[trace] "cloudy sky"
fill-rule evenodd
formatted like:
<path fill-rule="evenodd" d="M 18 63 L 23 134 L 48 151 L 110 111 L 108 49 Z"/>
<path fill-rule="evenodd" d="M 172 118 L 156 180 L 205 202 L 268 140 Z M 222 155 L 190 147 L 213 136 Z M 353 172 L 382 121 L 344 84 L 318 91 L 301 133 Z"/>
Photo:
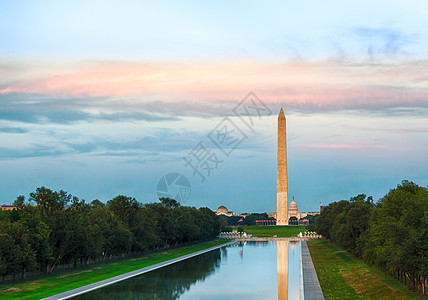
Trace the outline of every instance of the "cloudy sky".
<path fill-rule="evenodd" d="M 87 1 L 0 1 L 0 204 L 10 204 L 21 194 L 28 196 L 38 186 L 64 190 L 88 201 L 97 198 L 104 202 L 119 194 L 132 196 L 143 202 L 156 202 L 158 181 L 166 174 L 176 172 L 187 177 L 191 185 L 191 193 L 185 204 L 198 207 L 207 206 L 214 209 L 223 204 L 236 212 L 270 212 L 276 210 L 276 149 L 277 115 L 283 106 L 287 119 L 289 197 L 295 197 L 301 211 L 316 211 L 323 205 L 363 193 L 379 199 L 404 179 L 428 186 L 428 7 L 425 1 L 232 1 L 198 2 L 194 1 Z"/>

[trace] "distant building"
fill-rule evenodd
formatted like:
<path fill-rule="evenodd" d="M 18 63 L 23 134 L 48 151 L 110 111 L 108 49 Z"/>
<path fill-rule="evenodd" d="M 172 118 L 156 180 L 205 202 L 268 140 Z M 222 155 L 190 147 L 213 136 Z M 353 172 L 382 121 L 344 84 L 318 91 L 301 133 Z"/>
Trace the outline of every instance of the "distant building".
<path fill-rule="evenodd" d="M 16 208 L 15 206 L 11 205 L 0 205 L 0 210 L 12 210 Z"/>
<path fill-rule="evenodd" d="M 267 214 L 269 218 L 273 218 L 276 219 L 276 212 L 271 212 L 273 213 L 267 213 Z"/>
<path fill-rule="evenodd" d="M 295 201 L 293 196 L 292 202 L 290 203 L 289 210 L 288 219 L 290 219 L 292 217 L 296 217 L 297 219 L 298 220 L 307 216 L 309 214 L 302 212 L 303 213 L 299 213 L 297 204 Z"/>
<path fill-rule="evenodd" d="M 216 210 L 216 214 L 219 215 L 224 215 L 229 217 L 234 216 L 235 216 L 235 213 L 232 211 L 228 211 L 228 210 L 225 206 L 221 206 Z"/>
<path fill-rule="evenodd" d="M 293 199 L 289 206 L 288 213 L 288 219 L 289 221 L 291 217 L 295 217 L 298 220 L 305 218 L 309 215 L 315 216 L 316 215 L 321 214 L 318 212 L 310 212 L 306 213 L 304 212 L 300 212 L 299 213 L 297 204 L 295 201 L 293 196 Z M 276 219 L 276 212 L 271 212 L 273 213 L 268 213 L 268 216 Z M 307 220 L 305 221 L 302 222 L 307 222 Z"/>

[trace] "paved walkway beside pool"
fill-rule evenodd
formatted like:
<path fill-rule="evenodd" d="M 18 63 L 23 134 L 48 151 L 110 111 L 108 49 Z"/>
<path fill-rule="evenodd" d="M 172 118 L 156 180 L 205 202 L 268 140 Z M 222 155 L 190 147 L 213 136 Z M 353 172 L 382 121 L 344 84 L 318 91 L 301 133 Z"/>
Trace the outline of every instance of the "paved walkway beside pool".
<path fill-rule="evenodd" d="M 323 295 L 316 273 L 308 247 L 306 241 L 302 241 L 301 246 L 301 265 L 302 269 L 301 272 L 303 279 L 302 281 L 303 285 L 303 297 L 300 298 L 306 300 L 324 299 Z"/>
<path fill-rule="evenodd" d="M 43 298 L 47 300 L 60 299 L 66 299 L 71 298 L 76 296 L 99 288 L 130 278 L 174 263 L 196 256 L 222 247 L 236 243 L 236 241 L 233 241 L 226 243 L 185 255 L 180 257 L 163 262 L 150 266 L 127 273 L 110 278 L 78 288 L 58 294 L 49 297 Z"/>

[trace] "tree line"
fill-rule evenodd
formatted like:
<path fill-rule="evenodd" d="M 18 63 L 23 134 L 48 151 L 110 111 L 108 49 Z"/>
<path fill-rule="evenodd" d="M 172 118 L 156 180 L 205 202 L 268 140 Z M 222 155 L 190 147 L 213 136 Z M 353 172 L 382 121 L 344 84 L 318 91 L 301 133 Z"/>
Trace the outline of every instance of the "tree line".
<path fill-rule="evenodd" d="M 230 231 L 229 226 L 249 226 L 258 225 L 256 221 L 261 220 L 270 220 L 274 221 L 276 219 L 271 216 L 270 218 L 266 212 L 264 213 L 256 213 L 246 214 L 246 217 L 244 218 L 241 216 L 232 216 L 220 215 L 220 219 L 222 227 L 222 231 Z M 310 225 L 314 224 L 316 219 L 319 215 L 308 215 L 304 218 L 301 218 L 300 220 L 307 219 Z M 289 221 L 289 225 L 298 225 L 300 221 L 295 217 L 291 217 Z"/>
<path fill-rule="evenodd" d="M 245 218 L 241 216 L 232 216 L 220 215 L 220 220 L 222 227 L 222 231 L 228 231 L 231 229 L 226 227 L 230 226 L 236 226 L 240 225 L 244 226 L 257 225 L 256 221 L 259 220 L 274 220 L 274 218 L 269 218 L 267 213 L 253 213 L 249 214 L 247 213 Z"/>
<path fill-rule="evenodd" d="M 160 202 L 144 204 L 131 197 L 120 195 L 110 200 L 105 204 L 98 200 L 88 203 L 63 191 L 53 191 L 44 187 L 40 187 L 26 200 L 24 196 L 20 196 L 14 201 L 15 210 L 0 211 L 0 274 L 3 278 L 20 274 L 24 277 L 28 271 L 50 272 L 61 265 L 70 265 L 86 264 L 91 260 L 96 260 L 141 253 L 197 241 L 216 238 L 220 231 L 220 222 L 218 216 L 208 208 L 198 208 L 181 206 L 175 199 L 161 198 Z"/>
<path fill-rule="evenodd" d="M 356 256 L 365 260 L 368 264 L 376 266 L 408 285 L 409 289 L 416 289 L 424 295 L 426 295 L 425 287 L 428 274 L 428 189 L 408 181 L 403 181 L 402 184 L 391 190 L 375 204 L 372 198 L 362 194 L 352 198 L 348 201 L 344 200 L 332 203 L 325 207 L 315 224 L 315 231 L 351 252 Z"/>

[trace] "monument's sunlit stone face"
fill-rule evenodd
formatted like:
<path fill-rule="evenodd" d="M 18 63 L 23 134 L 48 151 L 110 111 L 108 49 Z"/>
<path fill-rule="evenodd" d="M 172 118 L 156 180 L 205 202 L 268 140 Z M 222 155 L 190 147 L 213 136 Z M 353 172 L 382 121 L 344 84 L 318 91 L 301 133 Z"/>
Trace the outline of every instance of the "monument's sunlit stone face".
<path fill-rule="evenodd" d="M 288 194 L 287 171 L 287 158 L 286 135 L 286 120 L 282 107 L 278 117 L 278 139 L 277 162 L 277 201 L 276 224 L 279 225 L 288 225 Z"/>

